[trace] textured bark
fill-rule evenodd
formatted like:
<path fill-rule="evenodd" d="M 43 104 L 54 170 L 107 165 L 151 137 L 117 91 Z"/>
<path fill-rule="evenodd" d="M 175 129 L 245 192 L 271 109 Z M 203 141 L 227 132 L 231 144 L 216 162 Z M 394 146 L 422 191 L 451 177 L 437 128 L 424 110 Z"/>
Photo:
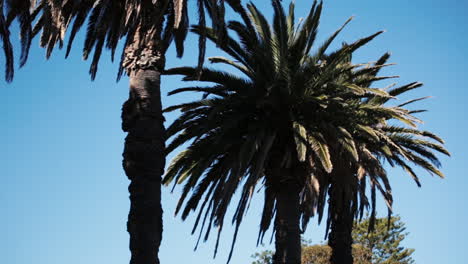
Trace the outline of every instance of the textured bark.
<path fill-rule="evenodd" d="M 124 104 L 122 117 L 123 121 L 123 130 L 128 132 L 125 142 L 123 157 L 123 166 L 128 177 L 131 181 L 129 188 L 131 205 L 127 225 L 127 229 L 130 235 L 131 264 L 159 264 L 158 252 L 162 237 L 161 179 L 165 164 L 165 140 L 160 95 L 160 73 L 155 70 L 141 70 L 131 73 L 130 78 L 130 99 Z"/>
<path fill-rule="evenodd" d="M 122 129 L 128 134 L 125 140 L 125 146 L 123 156 L 123 167 L 130 181 L 129 189 L 131 202 L 127 225 L 130 238 L 131 264 L 160 264 L 158 254 L 163 232 L 161 196 L 161 180 L 165 165 L 165 132 L 160 93 L 160 73 L 164 67 L 164 55 L 158 45 L 158 26 L 156 23 L 153 27 L 145 29 L 141 28 L 136 32 L 133 43 L 125 49 L 125 58 L 123 64 L 130 78 L 130 94 L 122 109 Z"/>
<path fill-rule="evenodd" d="M 293 181 L 287 181 L 289 182 L 284 182 L 277 192 L 276 204 L 277 208 L 277 212 L 275 220 L 275 245 L 276 249 L 273 261 L 274 264 L 301 264 L 301 245 L 300 214 L 299 194 L 300 190 L 299 184 Z"/>

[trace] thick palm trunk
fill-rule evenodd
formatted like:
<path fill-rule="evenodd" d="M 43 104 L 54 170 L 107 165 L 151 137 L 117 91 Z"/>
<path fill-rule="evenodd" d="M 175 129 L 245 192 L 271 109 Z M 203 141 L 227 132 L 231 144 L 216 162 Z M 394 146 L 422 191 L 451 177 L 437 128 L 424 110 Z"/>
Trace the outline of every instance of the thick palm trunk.
<path fill-rule="evenodd" d="M 127 176 L 131 182 L 128 189 L 130 194 L 130 211 L 128 217 L 127 227 L 130 237 L 129 245 L 131 253 L 130 264 L 160 264 L 158 256 L 163 231 L 161 197 L 161 181 L 165 165 L 165 131 L 162 110 L 160 86 L 161 82 L 160 77 L 165 64 L 165 59 L 161 41 L 161 30 L 163 22 L 163 17 L 159 15 L 162 1 L 158 1 L 156 5 L 147 0 L 143 6 L 144 10 L 143 19 L 132 36 L 132 42 L 125 49 L 125 57 L 122 65 L 125 69 L 130 79 L 130 94 L 122 109 L 122 129 L 128 134 L 125 140 L 125 145 L 123 155 L 123 166 Z"/>
<path fill-rule="evenodd" d="M 127 228 L 130 235 L 131 264 L 159 264 L 158 252 L 162 237 L 161 179 L 165 164 L 165 155 L 164 130 L 160 96 L 160 73 L 155 70 L 140 70 L 130 75 L 130 97 L 123 107 L 123 128 L 128 134 L 125 140 L 125 144 L 123 166 L 128 177 L 131 181 L 129 188 L 131 205 L 128 219 Z"/>
<path fill-rule="evenodd" d="M 289 181 L 281 184 L 277 190 L 276 204 L 277 210 L 275 221 L 275 243 L 276 249 L 273 261 L 274 264 L 301 264 L 301 243 L 300 228 L 299 224 L 300 220 L 300 209 L 299 198 L 300 186 L 295 182 Z"/>
<path fill-rule="evenodd" d="M 162 237 L 162 231 L 161 180 L 165 165 L 165 132 L 160 93 L 160 73 L 164 66 L 164 55 L 158 50 L 158 46 L 151 41 L 142 47 L 139 35 L 135 35 L 135 45 L 127 48 L 125 66 L 130 78 L 130 97 L 125 103 L 122 110 L 122 128 L 128 134 L 125 140 L 125 146 L 123 154 L 123 166 L 126 173 L 131 182 L 129 188 L 131 205 L 128 217 L 127 227 L 130 237 L 131 264 L 159 264 L 158 252 Z"/>
<path fill-rule="evenodd" d="M 353 264 L 352 247 L 353 240 L 352 239 L 352 232 L 353 218 L 350 212 L 350 202 L 343 202 L 341 206 L 341 210 L 332 216 L 331 227 L 328 244 L 332 249 L 332 254 L 330 258 L 330 264 Z M 335 190 L 331 190 L 332 192 Z"/>

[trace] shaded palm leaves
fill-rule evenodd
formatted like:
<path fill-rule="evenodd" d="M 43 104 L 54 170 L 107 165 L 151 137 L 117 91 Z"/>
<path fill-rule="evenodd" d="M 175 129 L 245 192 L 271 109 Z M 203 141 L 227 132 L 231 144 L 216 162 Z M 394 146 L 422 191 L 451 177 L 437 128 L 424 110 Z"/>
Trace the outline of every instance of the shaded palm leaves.
<path fill-rule="evenodd" d="M 20 62 L 22 66 L 26 61 L 28 52 L 31 42 L 31 38 L 41 32 L 40 41 L 40 46 L 46 49 L 46 56 L 49 57 L 57 44 L 61 49 L 64 44 L 65 35 L 69 30 L 69 38 L 66 53 L 68 57 L 77 33 L 84 25 L 88 18 L 87 32 L 83 50 L 83 56 L 86 60 L 94 50 L 94 53 L 90 69 L 91 76 L 94 80 L 98 67 L 98 63 L 104 47 L 111 50 L 112 60 L 119 42 L 122 38 L 126 38 L 125 47 L 132 44 L 135 35 L 141 32 L 151 38 L 158 42 L 160 50 L 163 54 L 174 39 L 179 57 L 183 54 L 183 43 L 187 34 L 189 22 L 187 6 L 187 0 L 66 0 L 62 1 L 52 0 L 23 0 L 7 0 L 4 7 L 4 0 L 0 0 L 0 37 L 3 41 L 4 50 L 6 57 L 6 78 L 9 82 L 13 77 L 13 55 L 9 37 L 8 27 L 14 19 L 18 18 L 21 27 L 22 53 Z M 224 1 L 210 0 L 197 0 L 199 11 L 199 25 L 203 27 L 206 23 L 205 14 L 206 9 L 217 27 L 217 33 L 221 38 L 224 33 Z M 203 35 L 200 40 L 200 66 L 203 61 L 205 43 Z M 230 4 L 239 5 L 240 0 L 229 0 Z M 118 78 L 123 74 L 123 67 L 121 62 Z M 4 9 L 8 10 L 6 20 L 3 14 Z M 151 33 L 151 27 L 159 27 Z M 124 59 L 125 48 L 120 58 Z M 34 27 L 30 25 L 36 20 Z"/>

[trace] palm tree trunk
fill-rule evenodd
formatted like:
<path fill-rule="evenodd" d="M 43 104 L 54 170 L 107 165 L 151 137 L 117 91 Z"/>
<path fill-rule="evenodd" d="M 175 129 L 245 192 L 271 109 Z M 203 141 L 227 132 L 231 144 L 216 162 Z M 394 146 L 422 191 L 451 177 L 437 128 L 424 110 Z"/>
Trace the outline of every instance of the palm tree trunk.
<path fill-rule="evenodd" d="M 331 210 L 331 223 L 328 244 L 332 249 L 332 253 L 330 259 L 330 264 L 353 264 L 352 247 L 353 240 L 352 238 L 353 216 L 351 213 L 351 202 L 346 194 L 346 190 L 339 184 L 332 182 L 332 185 L 329 191 L 330 199 L 329 210 Z M 338 175 L 342 177 L 345 175 Z"/>
<path fill-rule="evenodd" d="M 330 257 L 330 264 L 353 264 L 352 247 L 353 240 L 352 237 L 352 231 L 354 216 L 352 212 L 352 207 L 357 181 L 356 182 L 357 177 L 353 174 L 352 164 L 344 157 L 340 155 L 340 151 L 335 147 L 334 155 L 332 155 L 332 161 L 334 165 L 333 170 L 330 175 L 329 203 L 330 225 L 330 231 L 328 239 L 328 245 L 332 248 L 332 253 Z"/>
<path fill-rule="evenodd" d="M 274 264 L 301 264 L 301 233 L 299 224 L 300 220 L 300 206 L 299 195 L 300 189 L 299 184 L 293 181 L 289 181 L 287 182 L 283 182 L 277 189 L 277 194 L 276 201 L 277 211 L 275 221 L 275 243 L 276 249 L 273 261 Z"/>
<path fill-rule="evenodd" d="M 331 224 L 331 230 L 329 236 L 329 240 L 328 244 L 332 249 L 332 254 L 330 260 L 330 264 L 353 264 L 352 247 L 353 240 L 352 239 L 352 228 L 353 218 L 350 213 L 349 203 L 344 203 L 349 206 L 347 208 L 343 208 L 343 211 L 336 213 L 333 217 Z"/>
<path fill-rule="evenodd" d="M 122 130 L 128 132 L 123 153 L 123 166 L 127 176 L 131 182 L 129 188 L 131 205 L 128 217 L 127 227 L 130 237 L 131 264 L 159 264 L 158 252 L 162 237 L 163 226 L 162 221 L 161 190 L 161 179 L 165 165 L 165 132 L 160 93 L 160 77 L 164 64 L 164 54 L 158 51 L 156 45 L 149 45 L 143 48 L 135 46 L 128 47 L 126 51 L 127 61 L 126 67 L 130 77 L 130 94 L 122 109 Z"/>

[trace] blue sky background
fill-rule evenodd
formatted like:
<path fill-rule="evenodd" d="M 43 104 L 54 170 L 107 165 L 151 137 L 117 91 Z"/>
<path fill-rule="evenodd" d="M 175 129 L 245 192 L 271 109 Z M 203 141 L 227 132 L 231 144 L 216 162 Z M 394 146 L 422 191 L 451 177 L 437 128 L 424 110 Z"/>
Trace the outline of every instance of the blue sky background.
<path fill-rule="evenodd" d="M 0 167 L 2 171 L 1 211 L 0 224 L 3 228 L 0 249 L 2 263 L 27 264 L 129 263 L 128 238 L 125 225 L 129 206 L 127 188 L 128 181 L 121 167 L 124 134 L 120 129 L 120 109 L 128 94 L 127 79 L 114 83 L 118 65 L 109 63 L 109 56 L 103 57 L 96 81 L 91 83 L 88 73 L 89 63 L 81 60 L 82 39 L 78 39 L 69 60 L 64 60 L 64 51 L 55 52 L 49 61 L 44 60 L 44 53 L 35 42 L 29 61 L 23 69 L 17 71 L 14 82 L 10 84 L 0 81 L 1 104 L 0 113 Z M 419 116 L 426 121 L 422 128 L 435 132 L 445 139 L 452 158 L 441 157 L 446 178 L 442 180 L 421 172 L 423 188 L 418 188 L 407 175 L 399 170 L 390 170 L 395 199 L 394 212 L 402 217 L 410 233 L 404 245 L 415 249 L 414 258 L 419 264 L 465 263 L 468 214 L 464 194 L 468 185 L 465 131 L 468 127 L 466 102 L 467 96 L 468 19 L 466 13 L 468 2 L 451 0 L 443 1 L 378 1 L 367 0 L 363 1 L 325 1 L 318 42 L 330 34 L 352 15 L 357 16 L 335 43 L 335 47 L 345 40 L 349 42 L 383 29 L 388 31 L 359 51 L 355 57 L 355 63 L 375 60 L 387 50 L 393 53 L 391 61 L 398 64 L 383 73 L 400 75 L 399 84 L 415 81 L 425 82 L 425 87 L 411 93 L 411 98 L 428 95 L 434 97 L 417 105 L 430 111 Z M 178 196 L 178 188 L 172 195 L 166 187 L 163 193 L 164 220 L 165 228 L 160 255 L 162 263 L 226 263 L 233 228 L 225 228 L 218 257 L 212 260 L 214 236 L 193 253 L 196 237 L 190 235 L 193 217 L 184 222 L 172 215 Z M 256 244 L 262 196 L 260 192 L 256 197 L 241 228 L 232 262 L 236 264 L 251 264 L 250 255 L 273 245 L 256 248 Z M 167 92 L 182 85 L 178 77 L 164 77 L 162 81 L 163 102 L 165 106 L 193 99 L 189 96 L 167 97 Z M 184 60 L 175 59 L 174 50 L 169 51 L 167 66 L 195 64 L 197 49 L 196 41 L 192 36 L 187 43 Z M 303 237 L 317 243 L 323 241 L 324 225 L 318 226 L 314 219 Z M 297 1 L 297 17 L 305 16 L 312 1 Z M 271 8 L 268 0 L 253 1 L 270 17 Z M 209 48 L 208 55 L 219 55 L 214 48 Z M 384 206 L 380 203 L 381 215 L 385 214 Z M 4 64 L 4 57 L 0 55 L 0 65 Z M 175 116 L 167 116 L 168 124 Z"/>

